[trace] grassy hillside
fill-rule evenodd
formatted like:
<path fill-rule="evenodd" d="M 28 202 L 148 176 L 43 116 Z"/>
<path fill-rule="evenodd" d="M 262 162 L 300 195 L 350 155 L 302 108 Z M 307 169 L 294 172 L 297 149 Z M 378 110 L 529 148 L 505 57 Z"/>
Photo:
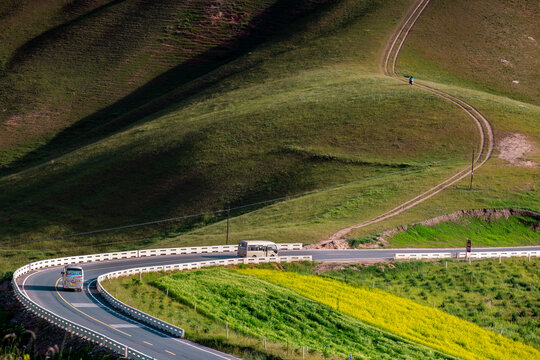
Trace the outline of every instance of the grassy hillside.
<path fill-rule="evenodd" d="M 241 273 L 248 274 L 285 287 L 316 301 L 320 302 L 363 321 L 414 341 L 455 356 L 467 359 L 481 359 L 485 358 L 500 359 L 510 359 L 533 358 L 538 357 L 540 353 L 534 348 L 501 337 L 470 323 L 435 309 L 431 309 L 400 297 L 392 295 L 384 291 L 366 287 L 361 288 L 332 279 L 327 279 L 313 275 L 306 275 L 283 271 L 259 269 L 240 270 Z M 462 334 L 469 334 L 465 338 Z"/>
<path fill-rule="evenodd" d="M 488 261 L 475 262 L 472 266 L 462 262 L 449 262 L 447 269 L 443 263 L 398 263 L 387 266 L 383 264 L 366 268 L 359 265 L 324 266 L 315 266 L 311 264 L 282 264 L 287 271 L 277 271 L 275 265 L 262 265 L 267 269 L 243 268 L 236 270 L 215 268 L 172 274 L 146 274 L 142 283 L 136 278 L 118 279 L 107 285 L 108 290 L 124 302 L 185 328 L 187 337 L 220 348 L 227 348 L 238 354 L 238 349 L 245 346 L 263 354 L 261 338 L 266 336 L 270 345 L 268 353 L 289 358 L 301 358 L 300 346 L 308 345 L 313 357 L 321 356 L 320 349 L 326 344 L 330 355 L 353 353 L 354 357 L 407 357 L 414 348 L 402 343 L 402 351 L 394 352 L 392 345 L 382 331 L 376 347 L 383 353 L 373 352 L 370 339 L 375 330 L 363 324 L 368 323 L 421 343 L 441 349 L 465 358 L 518 358 L 518 353 L 527 358 L 536 356 L 537 350 L 520 342 L 524 341 L 537 346 L 537 336 L 534 283 L 538 280 L 536 262 L 529 263 L 520 259 L 507 259 L 501 264 Z M 469 320 L 491 331 L 487 331 L 447 313 Z M 226 322 L 231 330 L 229 340 L 224 339 Z M 349 324 L 364 334 L 351 333 Z M 355 318 L 362 320 L 354 325 L 350 322 Z M 339 328 L 334 328 L 334 321 L 340 322 Z M 377 289 L 370 288 L 373 280 Z M 419 356 L 438 356 L 425 353 Z M 431 309 L 434 301 L 438 309 Z M 498 333 L 503 328 L 504 338 Z M 323 335 L 329 330 L 333 335 Z M 315 271 L 323 276 L 312 275 Z M 470 335 L 464 340 L 463 333 Z M 356 345 L 348 344 L 351 339 Z M 158 301 L 148 301 L 149 297 Z"/>
<path fill-rule="evenodd" d="M 267 206 L 260 205 L 232 211 L 231 241 L 249 238 L 310 242 L 321 240 L 341 228 L 373 217 L 416 195 L 466 166 L 478 141 L 475 125 L 457 108 L 432 95 L 383 76 L 378 72 L 383 45 L 413 1 L 344 0 L 335 2 L 298 1 L 293 9 L 285 2 L 226 2 L 217 10 L 203 2 L 187 10 L 185 3 L 171 1 L 158 6 L 145 1 L 83 2 L 69 10 L 55 2 L 41 15 L 5 5 L 0 14 L 14 24 L 32 23 L 32 32 L 8 32 L 4 53 L 8 55 L 7 72 L 0 80 L 11 87 L 5 100 L 16 105 L 4 114 L 5 174 L 0 180 L 0 230 L 4 267 L 40 257 L 135 247 L 223 243 L 225 238 L 224 209 L 343 184 L 350 184 Z M 388 221 L 350 234 L 352 238 L 464 208 L 487 207 L 516 207 L 539 211 L 538 169 L 510 166 L 503 160 L 493 159 L 476 174 L 474 192 L 459 184 L 421 206 Z M 433 84 L 469 100 L 492 120 L 498 141 L 511 132 L 522 132 L 535 147 L 526 157 L 536 162 L 540 155 L 539 107 L 485 92 L 483 87 L 461 88 L 471 82 L 455 82 L 451 85 Z M 82 237 L 31 242 L 67 234 L 164 218 L 203 213 L 207 215 L 162 225 Z M 7 124 L 13 116 L 32 113 L 39 102 L 58 113 L 50 126 L 29 116 L 18 127 Z M 246 13 L 245 22 L 226 15 Z M 43 125 L 48 135 L 37 128 Z M 124 27 L 130 31 L 113 31 Z"/>
<path fill-rule="evenodd" d="M 316 9 L 326 1 L 307 0 L 285 5 L 283 1 L 269 0 L 223 1 L 217 4 L 211 1 L 188 2 L 169 0 L 159 2 L 142 0 L 116 1 L 107 0 L 75 1 L 54 0 L 46 1 L 31 0 L 20 2 L 5 1 L 1 6 L 0 44 L 0 86 L 2 93 L 0 100 L 0 166 L 19 168 L 43 159 L 58 155 L 118 130 L 171 102 L 164 100 L 158 105 L 150 103 L 174 90 L 179 91 L 182 86 L 242 54 L 287 23 Z M 186 87 L 183 92 L 189 93 L 195 91 Z M 140 109 L 146 105 L 151 109 Z"/>
<path fill-rule="evenodd" d="M 398 71 L 403 74 L 413 73 L 417 79 L 424 79 L 463 86 L 503 95 L 540 106 L 540 93 L 537 86 L 540 81 L 540 60 L 539 53 L 540 31 L 536 21 L 540 16 L 540 7 L 536 1 L 527 0 L 510 2 L 482 0 L 473 2 L 464 0 L 440 0 L 431 2 L 413 28 L 398 61 Z"/>
<path fill-rule="evenodd" d="M 238 352 L 238 349 L 247 348 L 265 355 L 258 358 L 269 358 L 302 359 L 301 347 L 308 347 L 308 358 L 314 359 L 323 357 L 325 345 L 330 359 L 342 359 L 350 354 L 357 358 L 398 359 L 423 358 L 451 358 L 433 350 L 372 327 L 329 307 L 301 296 L 290 290 L 253 277 L 241 274 L 229 269 L 204 269 L 165 276 L 151 275 L 144 280 L 150 287 L 141 285 L 136 278 L 117 280 L 106 286 L 108 290 L 116 294 L 124 301 L 185 328 L 187 338 Z M 231 330 L 228 341 L 224 336 L 225 322 Z M 262 340 L 263 336 L 267 338 L 269 349 L 265 353 Z M 159 301 L 148 302 L 148 295 Z M 164 296 L 168 288 L 170 300 Z"/>
<path fill-rule="evenodd" d="M 375 74 L 380 46 L 394 24 L 384 19 L 397 20 L 409 3 L 397 1 L 383 7 L 381 2 L 362 1 L 358 2 L 341 2 L 282 28 L 280 35 L 251 53 L 209 74 L 202 82 L 228 75 L 226 79 L 187 98 L 177 98 L 174 106 L 167 107 L 134 125 L 44 164 L 0 179 L 3 224 L 3 240 L 25 240 L 169 216 L 196 213 L 277 197 L 391 172 L 428 162 L 462 156 L 470 152 L 477 139 L 473 125 L 456 109 L 432 96 L 399 84 Z"/>

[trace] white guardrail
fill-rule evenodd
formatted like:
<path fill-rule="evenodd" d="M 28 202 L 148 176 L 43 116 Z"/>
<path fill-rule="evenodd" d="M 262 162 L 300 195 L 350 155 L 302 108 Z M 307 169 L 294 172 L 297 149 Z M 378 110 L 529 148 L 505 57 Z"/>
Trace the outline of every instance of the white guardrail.
<path fill-rule="evenodd" d="M 474 259 L 493 258 L 499 258 L 520 257 L 540 257 L 540 251 L 502 251 L 497 252 L 481 251 L 476 252 L 474 251 L 468 254 L 468 258 Z M 457 254 L 457 259 L 466 259 L 466 252 L 461 252 Z"/>
<path fill-rule="evenodd" d="M 39 269 L 64 265 L 96 262 L 153 256 L 212 253 L 236 253 L 238 245 L 222 245 L 220 246 L 192 247 L 157 249 L 138 250 L 87 255 L 50 259 L 34 262 L 18 268 L 13 274 L 12 285 L 17 299 L 29 310 L 38 316 L 57 326 L 82 338 L 93 342 L 121 354 L 128 359 L 154 359 L 119 342 L 103 335 L 98 332 L 72 322 L 41 307 L 27 296 L 18 285 L 17 280 L 20 276 Z M 219 266 L 224 260 L 205 261 L 197 263 L 156 266 L 136 269 L 149 269 L 145 271 L 163 271 L 182 270 L 183 265 L 200 266 L 202 262 L 208 266 Z M 277 244 L 279 250 L 302 250 L 302 243 L 290 243 L 288 244 Z M 311 260 L 304 256 L 291 256 L 285 258 L 298 258 L 290 261 Z M 107 301 L 115 301 L 122 304 L 107 293 Z M 254 262 L 254 258 L 249 258 L 247 263 Z M 140 316 L 152 317 L 141 312 Z M 244 259 L 227 259 L 231 260 L 246 260 Z M 101 287 L 98 281 L 98 289 Z M 166 324 L 171 327 L 174 325 Z"/>
<path fill-rule="evenodd" d="M 498 258 L 521 257 L 540 257 L 540 251 L 505 251 L 501 252 L 491 251 L 474 251 L 468 254 L 468 258 L 473 259 Z M 452 258 L 463 259 L 467 258 L 466 252 L 460 252 L 458 253 L 397 253 L 394 255 L 394 259 L 399 260 L 418 260 L 431 259 Z"/>
<path fill-rule="evenodd" d="M 446 258 L 450 258 L 452 257 L 452 253 L 397 253 L 394 255 L 394 259 L 399 260 L 409 259 L 414 260 L 435 259 Z"/>
<path fill-rule="evenodd" d="M 197 269 L 214 266 L 222 266 L 242 264 L 277 263 L 299 261 L 312 261 L 312 256 L 286 256 L 282 257 L 239 258 L 215 260 L 176 264 L 126 269 L 107 273 L 99 276 L 97 280 L 97 287 L 98 291 L 111 306 L 129 316 L 137 320 L 160 330 L 170 335 L 177 337 L 184 337 L 185 331 L 181 328 L 149 315 L 118 300 L 108 293 L 101 283 L 103 280 L 107 280 L 124 276 L 131 276 L 149 272 L 172 271 L 179 271 Z"/>

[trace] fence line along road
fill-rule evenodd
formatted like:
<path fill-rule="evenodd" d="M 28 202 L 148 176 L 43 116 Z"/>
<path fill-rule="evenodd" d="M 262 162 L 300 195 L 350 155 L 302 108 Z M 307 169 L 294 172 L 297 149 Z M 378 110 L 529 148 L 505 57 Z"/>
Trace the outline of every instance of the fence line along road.
<path fill-rule="evenodd" d="M 39 317 L 44 319 L 53 324 L 83 339 L 91 341 L 99 345 L 107 348 L 124 356 L 124 357 L 139 360 L 149 360 L 153 358 L 146 355 L 98 332 L 77 324 L 69 320 L 55 314 L 41 307 L 24 294 L 19 287 L 16 280 L 18 277 L 31 271 L 31 268 L 28 264 L 14 271 L 12 285 L 17 299 L 29 310 Z"/>
<path fill-rule="evenodd" d="M 395 260 L 417 260 L 430 259 L 453 258 L 462 259 L 469 258 L 473 259 L 496 258 L 523 257 L 540 257 L 540 251 L 486 251 L 474 252 L 475 251 L 468 253 L 464 252 L 452 253 L 448 252 L 444 253 L 397 253 L 393 256 Z"/>
<path fill-rule="evenodd" d="M 397 253 L 394 255 L 394 259 L 399 260 L 405 260 L 409 259 L 414 260 L 433 259 L 448 258 L 452 258 L 454 254 L 450 253 Z"/>
<path fill-rule="evenodd" d="M 488 252 L 484 251 L 480 252 L 474 252 L 474 251 L 468 254 L 465 252 L 461 252 L 457 254 L 457 258 L 462 259 L 467 257 L 473 259 L 496 258 L 522 257 L 540 257 L 540 251 L 514 251 L 492 252 Z"/>
<path fill-rule="evenodd" d="M 131 359 L 141 360 L 154 359 L 146 355 L 98 332 L 77 324 L 42 307 L 28 297 L 26 293 L 22 291 L 17 281 L 20 276 L 40 269 L 71 264 L 91 263 L 112 260 L 116 260 L 154 256 L 215 253 L 233 253 L 237 251 L 238 245 L 221 245 L 219 246 L 192 247 L 139 250 L 96 254 L 50 259 L 30 263 L 19 268 L 13 273 L 12 286 L 16 297 L 23 305 L 27 309 L 39 317 L 83 339 L 91 341 Z M 167 271 L 179 269 L 186 264 L 178 264 L 155 267 L 148 267 L 148 271 Z M 278 244 L 278 250 L 301 250 L 303 245 L 299 243 L 290 243 L 288 244 Z M 207 261 L 205 266 L 221 266 L 220 261 Z M 297 260 L 290 261 L 311 260 L 311 256 L 307 257 L 299 256 Z M 255 258 L 249 258 L 247 263 L 253 263 Z M 245 260 L 243 259 L 230 259 L 234 260 Z"/>
<path fill-rule="evenodd" d="M 150 272 L 173 271 L 179 271 L 197 269 L 205 267 L 234 265 L 243 264 L 275 263 L 299 261 L 312 261 L 312 256 L 284 256 L 282 257 L 239 258 L 226 259 L 175 264 L 160 266 L 155 266 L 135 268 L 128 269 L 111 272 L 101 275 L 97 279 L 97 290 L 110 305 L 114 308 L 134 319 L 144 323 L 175 337 L 184 337 L 185 330 L 181 328 L 149 315 L 120 301 L 112 296 L 102 285 L 102 281 L 116 278 L 124 276 L 131 276 Z"/>

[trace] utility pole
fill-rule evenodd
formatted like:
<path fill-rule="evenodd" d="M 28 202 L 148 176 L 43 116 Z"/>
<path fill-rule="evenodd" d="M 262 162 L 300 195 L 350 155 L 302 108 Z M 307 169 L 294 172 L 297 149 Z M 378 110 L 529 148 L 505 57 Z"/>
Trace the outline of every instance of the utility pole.
<path fill-rule="evenodd" d="M 228 245 L 229 237 L 229 226 L 230 210 L 230 204 L 229 204 L 227 212 L 227 222 L 226 239 L 226 245 Z"/>
<path fill-rule="evenodd" d="M 472 156 L 471 169 L 470 186 L 470 190 L 472 190 L 473 181 L 474 171 L 474 164 L 475 152 L 473 148 Z"/>

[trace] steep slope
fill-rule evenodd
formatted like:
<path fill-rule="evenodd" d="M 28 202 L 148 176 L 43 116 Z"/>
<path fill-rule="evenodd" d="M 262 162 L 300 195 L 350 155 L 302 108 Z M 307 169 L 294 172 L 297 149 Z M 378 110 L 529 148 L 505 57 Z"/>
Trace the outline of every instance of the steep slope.
<path fill-rule="evenodd" d="M 324 0 L 305 0 L 291 5 L 279 0 L 215 1 L 208 0 L 194 1 L 103 0 L 66 2 L 58 0 L 45 2 L 32 0 L 23 2 L 9 2 L 2 5 L 0 28 L 1 37 L 0 48 L 1 71 L 0 84 L 0 166 L 20 168 L 31 162 L 57 155 L 118 130 L 166 104 L 154 105 L 142 113 L 141 107 L 174 90 L 178 92 L 183 85 L 235 58 L 277 31 L 281 25 L 309 13 L 323 4 Z"/>
<path fill-rule="evenodd" d="M 63 155 L 0 179 L 0 227 L 4 244 L 11 244 L 10 257 L 44 256 L 42 251 L 53 247 L 69 253 L 148 245 L 170 236 L 169 244 L 222 243 L 225 237 L 225 223 L 203 226 L 223 220 L 227 208 L 288 196 L 349 182 L 354 183 L 322 191 L 247 213 L 264 205 L 243 208 L 232 212 L 231 233 L 233 239 L 258 237 L 280 240 L 316 241 L 338 229 L 377 215 L 444 179 L 467 164 L 478 141 L 476 125 L 459 109 L 437 97 L 383 76 L 379 73 L 379 62 L 384 43 L 413 1 L 344 0 L 314 8 L 319 3 L 297 2 L 300 10 L 294 19 L 280 27 L 279 33 L 244 54 L 187 83 L 179 81 L 179 86 L 154 95 L 144 89 L 133 106 L 125 106 L 105 128 L 99 121 L 86 123 L 90 128 L 75 126 L 35 153 L 40 156 Z M 448 213 L 444 206 L 463 208 L 490 200 L 492 205 L 512 203 L 512 207 L 535 207 L 539 196 L 529 189 L 529 173 L 509 168 L 504 181 L 493 180 L 493 174 L 485 172 L 483 194 L 466 193 L 461 185 L 451 188 L 460 193 L 430 209 L 422 208 L 411 215 Z M 454 87 L 457 92 L 474 97 L 477 104 L 490 115 L 503 114 L 502 108 L 511 109 L 514 115 L 509 127 L 523 126 L 531 133 L 536 128 L 528 124 L 540 111 L 537 107 L 521 108 L 519 102 Z M 65 239 L 31 242 L 40 239 L 162 218 L 202 213 L 206 215 L 131 231 L 113 232 L 83 237 L 84 241 Z M 20 159 L 20 166 L 33 165 L 35 158 Z M 289 14 L 291 9 L 284 6 L 275 8 Z"/>

